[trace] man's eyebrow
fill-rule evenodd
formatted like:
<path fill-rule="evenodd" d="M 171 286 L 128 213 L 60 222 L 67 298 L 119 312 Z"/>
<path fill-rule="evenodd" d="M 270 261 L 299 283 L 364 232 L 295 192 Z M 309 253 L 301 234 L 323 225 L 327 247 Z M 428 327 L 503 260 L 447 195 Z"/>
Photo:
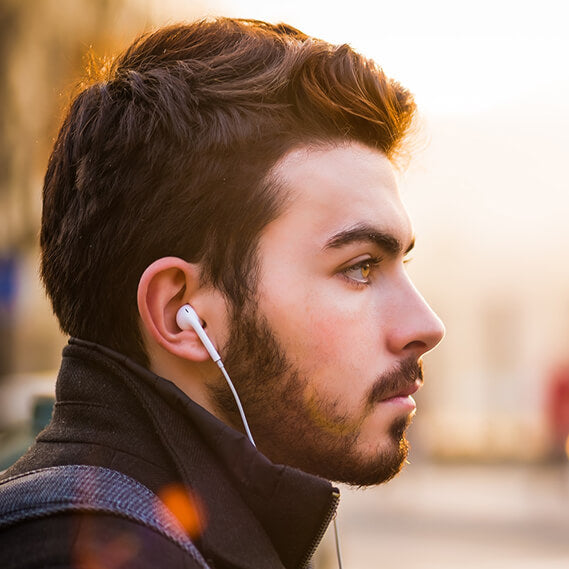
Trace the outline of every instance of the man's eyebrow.
<path fill-rule="evenodd" d="M 324 245 L 324 249 L 339 248 L 354 243 L 362 242 L 373 243 L 391 256 L 396 256 L 403 252 L 403 246 L 400 240 L 390 233 L 378 229 L 364 224 L 345 229 L 336 233 L 329 238 Z M 415 237 L 413 236 L 409 245 L 403 253 L 408 254 L 413 248 L 415 244 Z"/>

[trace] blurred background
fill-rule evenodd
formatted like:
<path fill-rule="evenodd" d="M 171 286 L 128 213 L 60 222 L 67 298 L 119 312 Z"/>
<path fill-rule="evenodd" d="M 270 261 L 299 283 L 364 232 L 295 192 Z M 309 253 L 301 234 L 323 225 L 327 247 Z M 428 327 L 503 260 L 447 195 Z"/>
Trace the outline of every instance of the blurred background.
<path fill-rule="evenodd" d="M 152 0 L 0 0 L 0 471 L 20 455 L 50 416 L 54 380 L 65 338 L 59 331 L 38 280 L 38 242 L 42 180 L 53 141 L 65 110 L 86 73 L 90 53 L 107 57 L 127 46 L 137 34 L 161 25 L 216 14 L 287 22 L 328 41 L 349 44 L 376 60 L 387 72 L 414 92 L 421 112 L 421 126 L 413 158 L 401 175 L 402 195 L 416 226 L 417 246 L 409 269 L 418 287 L 447 324 L 447 338 L 426 360 L 426 384 L 417 398 L 419 410 L 410 434 L 413 447 L 408 468 L 392 483 L 366 492 L 345 489 L 339 519 L 346 568 L 404 567 L 553 568 L 569 567 L 569 460 L 569 265 L 563 252 L 569 240 L 569 65 L 569 38 L 564 1 L 482 0 L 473 3 L 445 0 L 370 1 Z M 335 567 L 330 546 L 322 547 L 318 567 Z"/>

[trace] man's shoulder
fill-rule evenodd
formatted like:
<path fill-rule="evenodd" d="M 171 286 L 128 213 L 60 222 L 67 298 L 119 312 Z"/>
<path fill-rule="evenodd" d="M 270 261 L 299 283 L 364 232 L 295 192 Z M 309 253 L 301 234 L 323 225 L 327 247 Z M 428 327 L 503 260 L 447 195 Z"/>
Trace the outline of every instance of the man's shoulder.
<path fill-rule="evenodd" d="M 0 532 L 0 566 L 4 569 L 76 568 L 87 567 L 120 567 L 126 569 L 154 569 L 158 567 L 193 569 L 202 568 L 200 564 L 169 539 L 148 527 L 128 519 L 108 514 L 94 513 L 63 513 L 44 518 L 31 520 L 10 526 Z"/>
<path fill-rule="evenodd" d="M 173 566 L 208 569 L 208 566 L 178 521 L 158 498 L 142 484 L 122 473 L 105 468 L 80 465 L 68 465 L 41 469 L 15 475 L 0 482 L 0 528 L 2 532 L 0 562 L 0 567 L 106 567 L 110 566 L 133 567 L 161 566 L 160 562 L 149 565 L 156 555 Z M 41 552 L 25 545 L 42 543 Z"/>

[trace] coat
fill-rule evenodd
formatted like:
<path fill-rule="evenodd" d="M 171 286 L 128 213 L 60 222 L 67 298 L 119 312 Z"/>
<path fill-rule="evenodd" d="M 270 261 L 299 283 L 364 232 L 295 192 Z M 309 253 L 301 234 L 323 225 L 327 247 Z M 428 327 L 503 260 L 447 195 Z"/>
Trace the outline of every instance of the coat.
<path fill-rule="evenodd" d="M 65 348 L 56 386 L 56 401 L 52 420 L 26 454 L 5 473 L 4 477 L 44 467 L 71 464 L 102 466 L 122 472 L 143 484 L 162 499 L 184 525 L 196 546 L 213 569 L 294 569 L 306 567 L 336 510 L 340 493 L 329 482 L 287 466 L 273 464 L 252 446 L 245 436 L 223 423 L 189 398 L 171 382 L 154 374 L 125 357 L 102 346 L 72 338 Z M 4 530 L 0 536 L 0 566 L 4 569 L 51 567 L 194 568 L 191 558 L 159 534 L 128 520 L 104 514 L 82 514 L 72 513 L 21 523 Z"/>

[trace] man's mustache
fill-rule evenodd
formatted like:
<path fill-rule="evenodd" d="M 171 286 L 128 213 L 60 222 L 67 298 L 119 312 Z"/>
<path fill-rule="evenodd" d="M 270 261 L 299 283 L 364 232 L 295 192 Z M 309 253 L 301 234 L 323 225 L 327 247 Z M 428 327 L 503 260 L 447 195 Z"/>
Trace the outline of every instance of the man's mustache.
<path fill-rule="evenodd" d="M 394 369 L 384 373 L 379 378 L 374 384 L 370 390 L 367 399 L 367 405 L 372 406 L 386 399 L 400 395 L 406 396 L 415 385 L 417 381 L 422 385 L 423 381 L 423 370 L 422 361 L 414 358 L 409 358 L 404 360 Z"/>

